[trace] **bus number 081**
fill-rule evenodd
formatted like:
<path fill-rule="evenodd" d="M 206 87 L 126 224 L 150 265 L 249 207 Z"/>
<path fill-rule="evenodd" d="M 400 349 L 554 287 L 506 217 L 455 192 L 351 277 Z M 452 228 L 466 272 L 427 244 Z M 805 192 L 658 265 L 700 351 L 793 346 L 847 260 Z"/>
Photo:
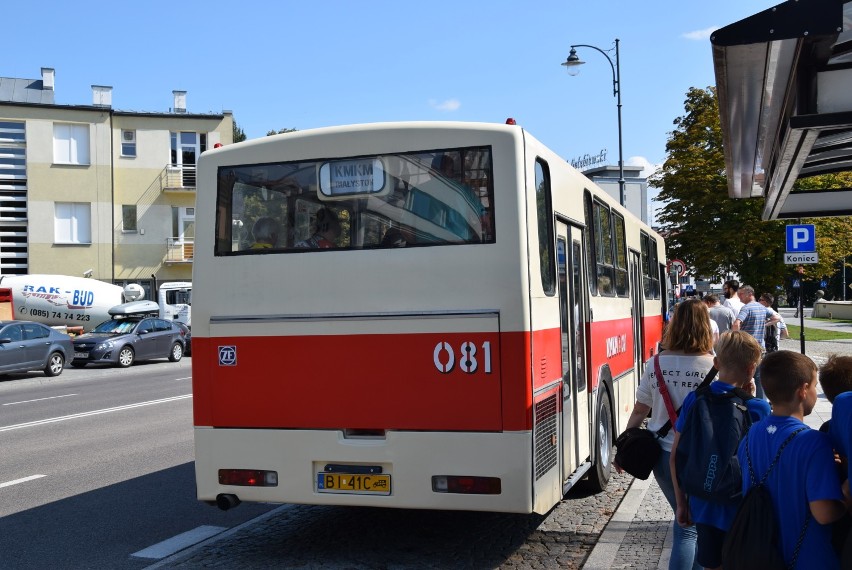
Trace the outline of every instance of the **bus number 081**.
<path fill-rule="evenodd" d="M 452 371 L 457 363 L 462 372 L 470 374 L 475 373 L 480 365 L 480 360 L 485 374 L 492 373 L 491 360 L 491 350 L 490 341 L 483 342 L 481 346 L 482 354 L 478 354 L 478 347 L 472 342 L 463 342 L 459 348 L 458 359 L 452 346 L 447 342 L 436 343 L 433 353 L 434 365 L 440 373 L 448 373 Z"/>

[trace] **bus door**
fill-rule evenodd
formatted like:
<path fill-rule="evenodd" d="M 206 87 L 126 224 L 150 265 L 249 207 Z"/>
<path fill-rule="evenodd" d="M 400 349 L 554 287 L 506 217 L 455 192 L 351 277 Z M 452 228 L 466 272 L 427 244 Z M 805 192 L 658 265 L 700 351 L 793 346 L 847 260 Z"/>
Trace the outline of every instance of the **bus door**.
<path fill-rule="evenodd" d="M 630 286 L 631 296 L 634 345 L 634 368 L 638 378 L 643 373 L 645 358 L 643 353 L 645 344 L 644 323 L 644 287 L 640 254 L 632 249 L 629 253 L 630 261 L 630 276 L 631 281 Z"/>
<path fill-rule="evenodd" d="M 586 324 L 587 320 L 586 275 L 583 256 L 583 238 L 581 228 L 557 222 L 557 255 L 558 263 L 563 385 L 562 420 L 562 474 L 566 480 L 589 455 L 591 450 L 590 429 L 591 418 L 586 375 Z"/>

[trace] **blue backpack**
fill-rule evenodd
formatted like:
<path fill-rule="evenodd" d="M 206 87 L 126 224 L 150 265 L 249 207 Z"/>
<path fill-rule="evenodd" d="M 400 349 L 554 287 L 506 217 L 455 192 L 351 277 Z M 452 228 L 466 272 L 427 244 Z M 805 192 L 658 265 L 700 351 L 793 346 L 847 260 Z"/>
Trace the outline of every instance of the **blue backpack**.
<path fill-rule="evenodd" d="M 738 504 L 742 497 L 742 472 L 736 455 L 740 441 L 751 426 L 752 422 L 745 402 L 753 397 L 738 387 L 721 394 L 715 393 L 708 386 L 697 388 L 696 396 L 685 422 L 676 451 L 676 474 L 680 486 L 688 495 L 712 502 L 727 504 Z"/>

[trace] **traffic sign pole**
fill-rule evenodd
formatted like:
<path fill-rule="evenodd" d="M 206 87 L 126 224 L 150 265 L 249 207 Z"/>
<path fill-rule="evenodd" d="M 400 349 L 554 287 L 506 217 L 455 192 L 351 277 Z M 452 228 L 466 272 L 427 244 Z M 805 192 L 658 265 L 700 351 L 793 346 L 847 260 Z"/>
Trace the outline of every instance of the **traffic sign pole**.
<path fill-rule="evenodd" d="M 799 303 L 798 310 L 800 318 L 800 350 L 802 355 L 805 355 L 806 353 L 804 318 L 803 295 L 803 288 L 799 288 Z"/>
<path fill-rule="evenodd" d="M 806 345 L 804 319 L 804 306 L 803 302 L 804 292 L 804 288 L 801 282 L 804 271 L 804 267 L 800 265 L 796 270 L 799 275 L 800 287 L 799 285 L 798 308 L 798 312 L 800 319 L 800 351 L 802 355 L 806 355 Z"/>

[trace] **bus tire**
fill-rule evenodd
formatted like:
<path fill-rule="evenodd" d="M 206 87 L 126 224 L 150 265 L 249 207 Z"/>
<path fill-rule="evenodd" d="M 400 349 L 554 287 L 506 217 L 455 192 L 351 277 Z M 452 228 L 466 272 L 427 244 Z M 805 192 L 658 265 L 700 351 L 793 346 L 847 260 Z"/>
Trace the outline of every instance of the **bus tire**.
<path fill-rule="evenodd" d="M 599 399 L 596 428 L 594 456 L 594 464 L 591 469 L 586 484 L 587 489 L 596 492 L 603 491 L 607 486 L 610 477 L 613 454 L 613 435 L 611 406 L 605 388 Z"/>

